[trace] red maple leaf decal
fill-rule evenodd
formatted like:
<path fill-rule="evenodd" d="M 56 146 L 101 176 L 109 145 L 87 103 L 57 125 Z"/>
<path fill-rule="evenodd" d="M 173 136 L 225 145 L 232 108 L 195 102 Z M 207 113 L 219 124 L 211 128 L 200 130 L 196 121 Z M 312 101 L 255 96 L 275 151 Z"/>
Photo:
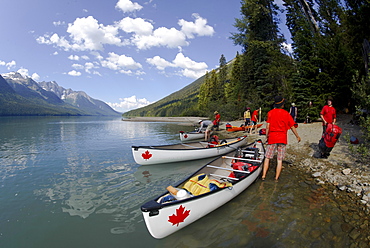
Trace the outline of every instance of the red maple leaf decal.
<path fill-rule="evenodd" d="M 142 153 L 142 155 L 143 159 L 147 160 L 151 158 L 152 156 L 152 155 L 148 150 L 144 153 Z"/>
<path fill-rule="evenodd" d="M 185 133 L 184 138 L 187 138 L 189 136 L 186 134 Z"/>
<path fill-rule="evenodd" d="M 176 208 L 176 214 L 170 215 L 168 221 L 173 225 L 177 224 L 177 226 L 182 222 L 184 222 L 185 218 L 187 218 L 189 216 L 190 212 L 190 210 L 183 211 L 186 209 L 181 204 L 180 206 L 177 210 Z"/>

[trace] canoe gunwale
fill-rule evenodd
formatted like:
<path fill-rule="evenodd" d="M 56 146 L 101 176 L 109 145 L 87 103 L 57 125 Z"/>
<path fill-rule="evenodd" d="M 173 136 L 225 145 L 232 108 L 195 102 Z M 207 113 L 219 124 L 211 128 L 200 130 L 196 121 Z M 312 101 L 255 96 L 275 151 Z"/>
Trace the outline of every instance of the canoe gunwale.
<path fill-rule="evenodd" d="M 134 149 L 136 151 L 140 149 L 145 149 L 164 150 L 174 151 L 181 150 L 186 150 L 184 151 L 193 150 L 200 150 L 205 149 L 209 150 L 210 149 L 219 148 L 224 146 L 228 146 L 229 147 L 231 145 L 237 144 L 247 138 L 247 136 L 242 136 L 234 139 L 229 139 L 233 141 L 231 141 L 227 143 L 224 143 L 224 144 L 212 147 L 208 147 L 190 148 L 185 148 L 187 149 L 181 148 L 170 148 L 168 147 L 175 146 L 179 146 L 184 145 L 191 146 L 189 145 L 194 144 L 205 143 L 203 142 L 199 142 L 183 143 L 179 143 L 166 145 L 146 146 L 131 146 L 133 150 Z"/>

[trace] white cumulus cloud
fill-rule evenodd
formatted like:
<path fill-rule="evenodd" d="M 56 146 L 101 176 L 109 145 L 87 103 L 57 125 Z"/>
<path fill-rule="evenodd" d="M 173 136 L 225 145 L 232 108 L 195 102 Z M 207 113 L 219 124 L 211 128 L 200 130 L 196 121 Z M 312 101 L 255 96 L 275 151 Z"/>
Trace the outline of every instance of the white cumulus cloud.
<path fill-rule="evenodd" d="M 72 67 L 77 70 L 83 70 L 84 68 L 84 66 L 80 64 L 73 64 Z"/>
<path fill-rule="evenodd" d="M 189 22 L 182 19 L 177 23 L 181 26 L 181 30 L 189 39 L 195 38 L 195 35 L 202 36 L 212 36 L 215 32 L 212 26 L 207 25 L 207 20 L 199 16 L 199 14 L 193 14 L 194 19 L 195 17 L 195 22 Z"/>
<path fill-rule="evenodd" d="M 153 58 L 147 58 L 146 61 L 148 63 L 155 66 L 159 70 L 165 70 L 166 67 L 174 67 L 175 65 L 173 63 L 169 62 L 162 58 L 158 56 L 154 56 Z"/>
<path fill-rule="evenodd" d="M 160 47 L 175 48 L 189 45 L 188 39 L 193 39 L 197 36 L 212 36 L 215 32 L 213 28 L 207 24 L 207 20 L 199 16 L 199 14 L 193 14 L 194 22 L 185 21 L 184 19 L 179 20 L 178 24 L 181 28 L 180 30 L 175 28 L 159 27 L 155 29 L 151 22 L 140 18 L 134 18 L 126 17 L 115 24 L 123 31 L 127 33 L 132 33 L 132 37 L 124 41 L 125 45 L 131 44 L 135 46 L 140 50 L 149 49 L 153 47 Z"/>
<path fill-rule="evenodd" d="M 206 63 L 204 62 L 196 62 L 192 60 L 188 57 L 185 57 L 181 52 L 176 55 L 175 59 L 171 62 L 167 61 L 164 59 L 158 56 L 156 56 L 152 58 L 147 58 L 146 62 L 152 65 L 156 66 L 157 69 L 162 71 L 169 67 L 179 68 L 180 69 L 179 73 L 184 76 L 187 77 L 194 79 L 198 78 L 204 75 L 205 74 L 208 67 Z"/>
<path fill-rule="evenodd" d="M 150 22 L 148 22 L 141 18 L 135 18 L 125 17 L 117 23 L 117 26 L 121 29 L 127 33 L 134 33 L 140 35 L 150 35 L 152 32 L 154 27 L 153 26 Z"/>
<path fill-rule="evenodd" d="M 129 0 L 119 0 L 116 5 L 116 8 L 124 12 L 124 13 L 138 11 L 142 9 L 143 7 L 139 4 L 135 2 L 133 2 Z"/>
<path fill-rule="evenodd" d="M 113 103 L 107 102 L 108 105 L 117 111 L 122 112 L 126 112 L 130 110 L 146 106 L 150 104 L 150 102 L 145 98 L 138 99 L 134 94 L 133 96 L 125 98 L 120 98 L 119 100 L 121 101 L 118 103 Z"/>
<path fill-rule="evenodd" d="M 40 78 L 40 77 L 37 73 L 33 73 L 30 77 L 29 72 L 29 70 L 25 68 L 21 67 L 23 68 L 18 69 L 17 72 L 22 75 L 22 77 L 26 78 L 30 78 L 34 80 L 34 81 L 38 81 Z"/>
<path fill-rule="evenodd" d="M 110 25 L 104 26 L 103 24 L 99 24 L 97 20 L 91 16 L 84 18 L 77 18 L 73 24 L 69 24 L 68 27 L 67 32 L 70 33 L 70 36 L 73 40 L 74 44 L 78 44 L 81 50 L 102 50 L 104 44 L 108 44 L 120 46 L 121 42 L 120 38 L 117 37 L 118 33 L 118 28 L 114 26 Z"/>
<path fill-rule="evenodd" d="M 70 70 L 67 74 L 71 76 L 81 76 L 81 72 L 80 72 L 73 70 L 71 72 Z"/>
<path fill-rule="evenodd" d="M 37 42 L 41 44 L 55 45 L 65 50 L 86 51 L 103 50 L 103 46 L 107 44 L 111 45 L 122 46 L 123 44 L 121 40 L 118 36 L 118 32 L 119 28 L 115 26 L 111 25 L 104 26 L 103 24 L 99 24 L 97 20 L 91 16 L 87 16 L 89 17 L 78 18 L 72 23 L 68 24 L 67 32 L 71 41 L 68 41 L 65 37 L 61 37 L 57 34 L 41 36 L 37 38 Z"/>
<path fill-rule="evenodd" d="M 128 70 L 138 70 L 142 68 L 142 64 L 135 62 L 135 60 L 131 57 L 129 57 L 125 55 L 119 55 L 113 52 L 111 52 L 107 58 L 102 60 L 101 63 L 102 66 L 108 68 L 112 70 L 120 71 L 121 73 L 125 73 L 125 71 L 127 75 Z"/>
<path fill-rule="evenodd" d="M 11 62 L 7 62 L 3 61 L 0 60 L 0 66 L 4 66 L 9 70 L 10 70 L 16 66 L 16 63 L 13 59 Z"/>

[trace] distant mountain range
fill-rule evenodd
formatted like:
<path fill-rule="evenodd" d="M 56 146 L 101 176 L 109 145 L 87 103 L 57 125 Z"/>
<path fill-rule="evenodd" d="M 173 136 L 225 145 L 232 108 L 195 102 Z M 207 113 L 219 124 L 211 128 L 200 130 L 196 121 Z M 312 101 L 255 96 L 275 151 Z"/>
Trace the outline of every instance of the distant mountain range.
<path fill-rule="evenodd" d="M 107 116 L 120 115 L 120 113 L 114 110 L 108 105 L 102 101 L 98 100 L 92 98 L 82 91 L 74 91 L 71 89 L 66 89 L 60 86 L 55 82 L 39 82 L 39 83 L 28 77 L 24 77 L 20 74 L 16 72 L 9 73 L 0 75 L 0 115 L 14 115 L 12 116 L 21 115 L 98 115 Z"/>

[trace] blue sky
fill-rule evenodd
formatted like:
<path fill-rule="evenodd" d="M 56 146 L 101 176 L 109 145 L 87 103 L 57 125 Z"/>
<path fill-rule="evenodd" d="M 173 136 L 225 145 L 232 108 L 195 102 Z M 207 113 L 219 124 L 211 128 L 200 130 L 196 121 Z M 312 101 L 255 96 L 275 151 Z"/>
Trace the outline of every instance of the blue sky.
<path fill-rule="evenodd" d="M 85 92 L 92 97 L 106 102 L 115 109 L 122 112 L 154 102 L 186 86 L 218 65 L 222 53 L 230 61 L 241 48 L 234 45 L 230 37 L 232 32 L 237 32 L 233 25 L 236 18 L 240 18 L 240 0 L 106 0 L 102 1 L 84 0 L 1 0 L 0 28 L 1 32 L 0 45 L 0 74 L 15 71 L 31 77 L 36 81 L 55 81 L 62 87 Z"/>

